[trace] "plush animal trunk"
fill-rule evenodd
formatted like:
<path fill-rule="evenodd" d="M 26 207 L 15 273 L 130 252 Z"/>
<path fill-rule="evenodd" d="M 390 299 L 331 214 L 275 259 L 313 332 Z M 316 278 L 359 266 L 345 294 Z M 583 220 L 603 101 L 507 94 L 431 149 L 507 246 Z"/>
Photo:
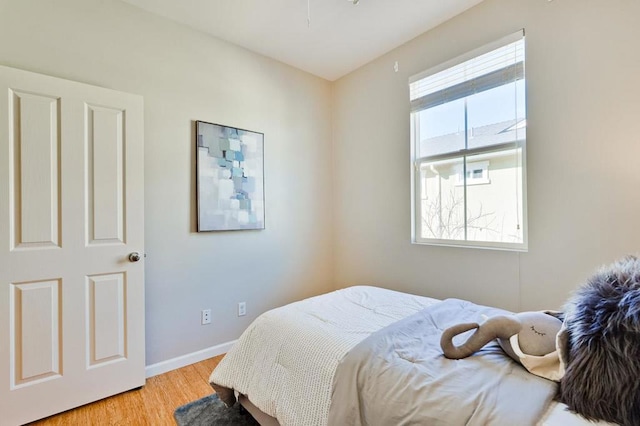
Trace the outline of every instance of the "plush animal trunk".
<path fill-rule="evenodd" d="M 469 356 L 493 339 L 492 338 L 484 339 L 486 341 L 481 341 L 480 336 L 477 330 L 467 341 L 466 343 L 458 347 L 453 344 L 453 337 L 470 330 L 479 328 L 479 323 L 464 323 L 462 324 L 454 325 L 443 332 L 440 343 L 445 356 L 450 359 L 461 359 Z"/>
<path fill-rule="evenodd" d="M 640 259 L 629 257 L 602 270 L 590 279 L 573 297 L 566 306 L 566 324 L 569 335 L 569 358 L 566 372 L 560 384 L 559 399 L 575 411 L 589 419 L 599 419 L 623 425 L 640 425 Z"/>

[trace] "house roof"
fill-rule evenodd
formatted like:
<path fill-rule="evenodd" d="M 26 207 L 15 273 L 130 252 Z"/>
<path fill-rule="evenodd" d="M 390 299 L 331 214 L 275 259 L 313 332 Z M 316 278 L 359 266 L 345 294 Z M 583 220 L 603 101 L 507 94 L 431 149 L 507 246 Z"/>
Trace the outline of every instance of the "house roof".
<path fill-rule="evenodd" d="M 469 149 L 512 142 L 521 141 L 526 138 L 526 119 L 513 119 L 479 127 L 471 128 L 468 140 L 468 147 Z M 421 156 L 428 156 L 457 151 L 463 148 L 464 140 L 464 132 L 462 131 L 421 140 Z"/>

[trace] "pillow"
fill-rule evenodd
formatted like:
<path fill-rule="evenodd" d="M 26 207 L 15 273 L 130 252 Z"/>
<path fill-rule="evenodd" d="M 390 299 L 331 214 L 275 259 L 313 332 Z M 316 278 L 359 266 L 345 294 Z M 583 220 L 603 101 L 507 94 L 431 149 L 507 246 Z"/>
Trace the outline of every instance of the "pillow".
<path fill-rule="evenodd" d="M 565 374 L 560 383 L 558 398 L 572 410 L 589 419 L 599 419 L 624 425 L 640 425 L 640 259 L 630 256 L 603 268 L 578 289 L 565 306 L 565 324 L 568 335 L 565 341 L 567 358 Z"/>

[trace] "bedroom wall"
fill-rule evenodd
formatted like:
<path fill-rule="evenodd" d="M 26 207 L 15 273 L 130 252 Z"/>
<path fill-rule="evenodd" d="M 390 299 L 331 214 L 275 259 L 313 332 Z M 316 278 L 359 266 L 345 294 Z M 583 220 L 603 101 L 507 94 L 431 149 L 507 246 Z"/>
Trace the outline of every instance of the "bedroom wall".
<path fill-rule="evenodd" d="M 331 233 L 325 230 L 332 228 L 331 164 L 330 83 L 300 71 L 114 0 L 20 0 L 0 0 L 0 64 L 142 95 L 145 103 L 145 166 L 146 296 L 146 344 L 148 365 L 236 339 L 253 318 L 267 309 L 332 289 Z M 266 231 L 195 233 L 195 189 L 192 120 L 200 119 L 265 133 Z M 212 308 L 213 325 L 200 326 L 200 309 Z M 238 319 L 236 312 L 239 301 L 247 301 L 248 316 Z"/>
<path fill-rule="evenodd" d="M 640 154 L 640 137 L 636 127 L 640 111 L 640 51 L 635 44 L 640 38 L 640 2 L 625 0 L 520 0 L 488 0 L 335 82 L 333 89 L 335 225 L 335 278 L 337 287 L 370 284 L 442 298 L 459 297 L 516 310 L 560 307 L 572 290 L 598 267 L 626 254 L 640 252 L 639 198 L 640 170 L 635 163 Z M 529 249 L 528 253 L 462 248 L 448 248 L 411 244 L 408 77 L 513 32 L 526 29 L 528 104 L 528 189 Z M 399 73 L 392 69 L 396 59 L 399 63 Z"/>

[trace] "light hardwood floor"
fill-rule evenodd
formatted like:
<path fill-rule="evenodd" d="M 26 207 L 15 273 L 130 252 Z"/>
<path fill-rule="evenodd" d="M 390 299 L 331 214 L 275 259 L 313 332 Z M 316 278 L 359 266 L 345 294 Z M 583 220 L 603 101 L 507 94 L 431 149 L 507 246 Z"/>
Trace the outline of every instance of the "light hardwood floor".
<path fill-rule="evenodd" d="M 29 424 L 30 426 L 107 425 L 147 425 L 151 426 L 174 425 L 173 412 L 177 407 L 211 394 L 213 390 L 207 381 L 212 371 L 224 355 L 221 355 L 198 363 L 147 379 L 145 386 L 138 390 L 134 390 L 102 400 Z"/>

